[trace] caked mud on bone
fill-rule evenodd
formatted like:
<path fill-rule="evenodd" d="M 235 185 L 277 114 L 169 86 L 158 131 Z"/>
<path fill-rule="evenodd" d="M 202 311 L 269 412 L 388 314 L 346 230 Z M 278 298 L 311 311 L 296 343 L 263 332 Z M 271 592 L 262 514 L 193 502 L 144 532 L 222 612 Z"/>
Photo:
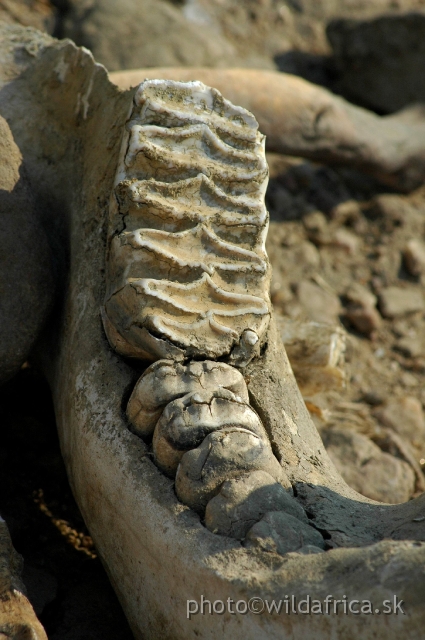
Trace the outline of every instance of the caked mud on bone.
<path fill-rule="evenodd" d="M 219 92 L 198 82 L 150 81 L 143 82 L 135 95 L 133 112 L 127 126 L 111 207 L 107 289 L 103 313 L 105 330 L 112 346 L 123 355 L 154 360 L 165 357 L 180 360 L 189 357 L 218 358 L 235 352 L 245 363 L 254 352 L 268 325 L 270 313 L 269 289 L 270 269 L 264 245 L 269 218 L 263 202 L 268 173 L 264 151 L 264 137 L 259 132 L 254 116 L 224 99 Z"/>

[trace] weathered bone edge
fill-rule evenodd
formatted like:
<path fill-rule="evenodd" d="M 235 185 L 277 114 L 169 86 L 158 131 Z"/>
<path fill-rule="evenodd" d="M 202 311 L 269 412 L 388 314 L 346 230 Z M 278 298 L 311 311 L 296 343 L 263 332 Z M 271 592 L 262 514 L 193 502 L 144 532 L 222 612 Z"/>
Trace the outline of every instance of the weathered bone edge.
<path fill-rule="evenodd" d="M 125 129 L 111 206 L 106 300 L 102 315 L 109 342 L 123 356 L 158 360 L 139 379 L 127 406 L 127 416 L 135 434 L 152 439 L 153 456 L 158 468 L 175 479 L 176 496 L 185 504 L 206 517 L 206 526 L 212 531 L 262 543 L 261 527 L 250 536 L 250 528 L 270 511 L 289 510 L 284 541 L 278 528 L 266 526 L 266 536 L 275 538 L 275 547 L 282 553 L 305 547 L 307 552 L 324 549 L 322 536 L 308 526 L 305 514 L 300 506 L 297 511 L 285 497 L 284 488 L 293 493 L 290 481 L 274 455 L 266 431 L 249 402 L 248 391 L 242 373 L 228 364 L 198 358 L 222 358 L 242 368 L 259 352 L 270 317 L 269 283 L 271 270 L 264 247 L 269 218 L 263 202 L 268 173 L 264 151 L 264 139 L 252 114 L 224 99 L 218 91 L 200 83 L 150 80 L 141 84 L 135 94 L 133 111 Z M 186 365 L 181 361 L 196 357 Z"/>
<path fill-rule="evenodd" d="M 0 47 L 6 71 L 0 95 L 0 107 L 24 158 L 32 188 L 42 206 L 46 227 L 65 255 L 68 246 L 71 259 L 64 264 L 61 312 L 55 315 L 39 349 L 39 357 L 52 389 L 61 447 L 75 497 L 137 639 L 231 638 L 235 640 L 339 638 L 346 640 L 422 638 L 425 621 L 425 561 L 424 496 L 402 505 L 373 504 L 348 488 L 333 468 L 299 393 L 272 318 L 265 339 L 267 346 L 259 359 L 254 357 L 244 371 L 251 402 L 267 431 L 274 451 L 314 521 L 336 548 L 312 555 L 290 553 L 282 557 L 271 551 L 244 547 L 235 536 L 215 535 L 200 523 L 199 516 L 176 499 L 171 480 L 152 463 L 149 447 L 129 430 L 121 405 L 138 379 L 137 371 L 110 348 L 98 317 L 104 297 L 106 216 L 122 135 L 133 95 L 119 92 L 108 80 L 105 70 L 94 62 L 89 53 L 68 41 L 58 42 L 27 28 L 0 25 Z M 187 600 L 235 601 L 261 597 L 271 602 L 293 595 L 297 604 L 308 596 L 323 602 L 327 596 L 370 601 L 377 604 L 396 595 L 405 602 L 406 615 L 305 615 L 289 613 L 253 615 L 211 614 L 187 616 Z M 293 505 L 297 503 L 282 489 Z"/>

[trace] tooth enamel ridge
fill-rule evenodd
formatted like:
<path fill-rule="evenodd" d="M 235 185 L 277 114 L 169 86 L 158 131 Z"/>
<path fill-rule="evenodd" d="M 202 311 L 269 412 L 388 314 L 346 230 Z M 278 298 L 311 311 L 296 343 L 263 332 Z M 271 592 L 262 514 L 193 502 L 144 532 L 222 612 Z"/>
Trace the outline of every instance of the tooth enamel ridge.
<path fill-rule="evenodd" d="M 268 173 L 264 151 L 264 141 L 254 117 L 243 109 L 233 106 L 216 91 L 196 82 L 145 81 L 136 93 L 133 112 L 127 125 L 122 157 L 119 164 L 111 213 L 112 225 L 107 278 L 107 293 L 104 306 L 105 328 L 110 341 L 121 354 L 157 360 L 165 355 L 145 333 L 167 341 L 181 349 L 181 358 L 202 356 L 213 359 L 228 355 L 239 342 L 244 331 L 249 330 L 261 337 L 268 326 L 270 314 L 269 286 L 270 268 L 264 245 L 269 220 L 263 202 Z M 111 335 L 110 323 L 122 340 Z"/>
<path fill-rule="evenodd" d="M 152 439 L 153 461 L 168 476 L 175 479 L 175 492 L 181 501 L 202 515 L 207 508 L 206 526 L 213 532 L 252 540 L 262 533 L 249 537 L 249 529 L 271 511 L 281 511 L 307 528 L 305 512 L 293 501 L 291 484 L 272 450 L 265 428 L 249 402 L 248 390 L 241 371 L 259 351 L 270 320 L 270 265 L 264 248 L 269 218 L 263 202 L 268 172 L 264 152 L 264 139 L 253 115 L 225 100 L 219 92 L 198 82 L 145 81 L 136 92 L 133 111 L 126 128 L 111 205 L 106 301 L 101 315 L 110 345 L 123 356 L 154 361 L 137 382 L 126 408 L 131 430 L 146 440 Z M 243 518 L 247 521 L 233 528 L 226 523 Z M 265 495 L 264 505 L 258 505 L 258 495 Z M 243 506 L 238 502 L 237 495 L 243 495 Z"/>

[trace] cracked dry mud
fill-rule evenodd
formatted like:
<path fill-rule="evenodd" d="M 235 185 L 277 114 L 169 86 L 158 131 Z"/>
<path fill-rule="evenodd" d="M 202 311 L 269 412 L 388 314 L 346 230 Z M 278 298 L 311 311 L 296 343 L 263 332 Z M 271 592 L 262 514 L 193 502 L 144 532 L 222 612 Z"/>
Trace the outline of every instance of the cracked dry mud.
<path fill-rule="evenodd" d="M 98 549 L 105 562 L 136 637 L 184 637 L 193 632 L 204 638 L 216 634 L 222 619 L 184 620 L 185 600 L 203 592 L 209 598 L 252 596 L 279 597 L 283 589 L 300 598 L 312 592 L 319 600 L 331 592 L 337 597 L 349 589 L 356 597 L 382 600 L 395 592 L 410 605 L 408 615 L 386 622 L 382 617 L 369 619 L 367 628 L 359 617 L 322 619 L 262 617 L 226 620 L 228 632 L 238 638 L 281 637 L 284 632 L 300 638 L 307 633 L 319 638 L 334 633 L 346 638 L 371 637 L 384 627 L 388 637 L 417 637 L 423 627 L 423 498 L 392 506 L 373 503 L 347 487 L 331 465 L 300 395 L 273 321 L 265 332 L 260 354 L 249 353 L 249 340 L 243 351 L 243 372 L 252 409 L 258 415 L 269 437 L 274 455 L 294 488 L 293 510 L 282 524 L 282 512 L 262 515 L 249 499 L 247 517 L 264 518 L 251 528 L 250 545 L 242 546 L 238 539 L 209 532 L 197 514 L 177 501 L 172 482 L 152 463 L 150 446 L 129 431 L 122 408 L 142 372 L 132 363 L 114 354 L 106 341 L 99 319 L 99 308 L 103 301 L 107 208 L 123 131 L 133 95 L 118 92 L 87 54 L 68 44 L 44 45 L 31 64 L 31 73 L 10 80 L 3 89 L 3 107 L 27 165 L 30 177 L 39 198 L 46 204 L 46 217 L 65 215 L 71 255 L 69 286 L 64 286 L 62 326 L 52 326 L 44 345 L 44 364 L 53 392 L 62 448 L 73 489 Z M 40 137 L 35 127 L 23 131 L 19 123 L 31 102 L 34 122 L 44 122 L 68 151 L 54 167 L 62 176 L 53 173 L 52 157 L 42 156 Z M 237 479 L 226 480 L 220 497 L 234 504 L 255 486 L 259 490 L 276 484 L 256 471 L 256 477 L 240 475 L 247 487 L 235 487 Z M 311 534 L 308 547 L 319 547 L 325 535 L 327 552 L 286 555 L 285 543 L 306 526 Z M 41 79 L 51 78 L 48 89 L 40 96 Z M 309 525 L 300 517 L 295 504 L 307 514 Z M 73 71 L 69 84 L 65 80 L 69 69 Z M 235 400 L 225 393 L 218 400 Z M 193 402 L 194 411 L 205 403 Z"/>

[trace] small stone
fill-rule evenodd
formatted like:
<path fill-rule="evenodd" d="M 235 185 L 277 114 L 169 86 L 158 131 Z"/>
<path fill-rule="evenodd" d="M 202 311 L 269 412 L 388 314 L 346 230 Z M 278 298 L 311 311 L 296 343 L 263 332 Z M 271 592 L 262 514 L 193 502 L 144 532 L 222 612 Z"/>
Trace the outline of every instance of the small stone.
<path fill-rule="evenodd" d="M 411 498 L 415 489 L 415 474 L 410 465 L 406 462 L 382 451 L 378 446 L 365 436 L 350 430 L 335 429 L 331 428 L 321 431 L 322 438 L 328 453 L 340 474 L 349 485 L 363 495 L 377 501 L 393 504 L 405 502 Z"/>
<path fill-rule="evenodd" d="M 381 326 L 381 318 L 376 308 L 377 299 L 375 295 L 367 289 L 358 283 L 354 283 L 346 290 L 345 294 L 348 304 L 345 315 L 351 324 L 362 334 L 369 335 Z"/>
<path fill-rule="evenodd" d="M 425 272 L 425 243 L 420 240 L 412 239 L 408 241 L 403 253 L 403 255 L 406 267 L 410 274 L 415 276 L 419 276 Z"/>
<path fill-rule="evenodd" d="M 346 310 L 346 317 L 353 326 L 362 334 L 369 335 L 381 327 L 381 318 L 377 310 L 373 308 L 352 307 Z"/>
<path fill-rule="evenodd" d="M 421 290 L 400 288 L 400 287 L 391 286 L 384 289 L 380 292 L 379 298 L 381 311 L 384 317 L 391 318 L 418 311 L 422 311 L 425 309 L 423 295 Z"/>
<path fill-rule="evenodd" d="M 392 429 L 421 451 L 424 452 L 425 448 L 425 418 L 421 402 L 416 398 L 412 396 L 405 396 L 400 398 L 394 398 L 388 402 L 385 406 L 374 411 L 374 417 L 384 426 Z"/>
<path fill-rule="evenodd" d="M 312 546 L 324 549 L 325 545 L 323 538 L 319 532 L 311 526 L 300 521 L 287 513 L 281 512 L 269 512 L 247 532 L 245 546 L 250 547 L 259 547 L 266 551 L 276 552 L 282 555 L 290 552 L 297 551 L 307 546 Z"/>
<path fill-rule="evenodd" d="M 299 301 L 309 319 L 315 322 L 322 322 L 326 324 L 337 324 L 339 315 L 341 312 L 341 307 L 339 299 L 336 295 L 329 292 L 308 280 L 302 280 L 298 286 L 297 293 Z"/>
<path fill-rule="evenodd" d="M 398 340 L 395 345 L 398 351 L 400 351 L 404 355 L 410 358 L 414 358 L 422 355 L 424 350 L 422 341 L 417 337 L 409 336 L 405 336 Z"/>
<path fill-rule="evenodd" d="M 303 218 L 303 222 L 305 227 L 307 231 L 320 232 L 325 230 L 327 226 L 327 221 L 326 217 L 322 212 L 318 211 L 313 211 L 315 212 L 310 213 Z"/>
<path fill-rule="evenodd" d="M 346 251 L 349 254 L 353 255 L 357 252 L 359 244 L 359 238 L 353 233 L 343 228 L 339 228 L 341 229 L 336 230 L 334 234 L 332 239 L 331 244 Z"/>
<path fill-rule="evenodd" d="M 347 289 L 344 294 L 348 301 L 354 304 L 359 305 L 365 308 L 371 308 L 376 306 L 377 302 L 377 298 L 370 290 L 358 283 L 352 283 Z"/>
<path fill-rule="evenodd" d="M 294 247 L 291 253 L 294 264 L 301 264 L 305 266 L 311 266 L 316 267 L 320 265 L 320 254 L 317 248 L 310 241 L 305 241 L 298 245 Z"/>

